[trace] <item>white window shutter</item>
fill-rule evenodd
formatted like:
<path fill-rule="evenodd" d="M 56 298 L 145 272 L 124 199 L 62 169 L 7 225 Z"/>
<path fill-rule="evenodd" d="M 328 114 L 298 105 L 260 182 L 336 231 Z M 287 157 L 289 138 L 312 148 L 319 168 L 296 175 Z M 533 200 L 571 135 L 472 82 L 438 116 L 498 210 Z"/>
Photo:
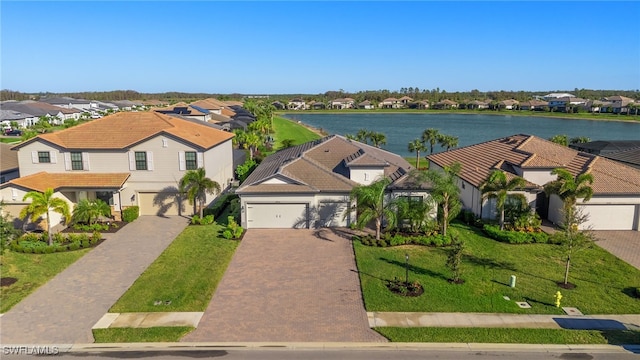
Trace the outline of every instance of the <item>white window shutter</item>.
<path fill-rule="evenodd" d="M 162 141 L 162 146 L 163 148 L 167 148 L 168 146 L 168 140 L 165 138 L 163 138 Z"/>
<path fill-rule="evenodd" d="M 52 164 L 56 164 L 57 162 L 57 152 L 50 151 L 50 159 Z"/>
<path fill-rule="evenodd" d="M 182 171 L 186 170 L 185 152 L 184 151 L 180 151 L 179 154 L 179 170 Z"/>
<path fill-rule="evenodd" d="M 70 171 L 68 170 L 72 170 L 71 157 L 69 152 L 65 152 L 64 154 L 64 158 L 65 170 Z"/>
<path fill-rule="evenodd" d="M 197 154 L 197 166 L 198 168 L 202 168 L 203 166 L 203 153 L 199 152 Z"/>
<path fill-rule="evenodd" d="M 11 189 L 12 199 L 12 200 L 16 200 L 18 196 L 17 189 L 13 188 Z"/>
<path fill-rule="evenodd" d="M 39 163 L 38 152 L 36 151 L 32 151 L 32 163 L 37 164 L 35 163 Z"/>
<path fill-rule="evenodd" d="M 83 170 L 87 171 L 90 170 L 89 153 L 87 152 L 83 152 L 82 155 L 83 166 Z"/>
<path fill-rule="evenodd" d="M 146 152 L 147 156 L 147 169 L 151 171 L 154 170 L 153 157 L 153 153 L 150 151 L 148 151 Z"/>
<path fill-rule="evenodd" d="M 136 170 L 135 155 L 133 151 L 129 151 L 128 155 L 129 157 L 129 166 L 130 170 Z"/>

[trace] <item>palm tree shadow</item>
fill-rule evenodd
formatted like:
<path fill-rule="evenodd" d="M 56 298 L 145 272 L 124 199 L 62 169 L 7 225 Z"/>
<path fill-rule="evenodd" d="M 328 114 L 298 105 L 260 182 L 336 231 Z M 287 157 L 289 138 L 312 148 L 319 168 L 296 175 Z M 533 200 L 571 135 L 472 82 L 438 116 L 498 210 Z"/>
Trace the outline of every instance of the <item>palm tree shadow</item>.
<path fill-rule="evenodd" d="M 447 281 L 449 280 L 449 278 L 440 273 L 435 272 L 415 265 L 409 264 L 399 261 L 391 259 L 383 258 L 379 258 L 379 259 L 388 263 L 402 268 L 403 269 L 407 268 L 411 272 L 420 275 L 426 275 L 432 277 L 441 279 Z"/>
<path fill-rule="evenodd" d="M 375 279 L 381 280 L 386 282 L 391 281 L 391 279 L 387 279 L 379 277 L 378 276 L 367 273 L 365 273 L 356 269 L 352 269 L 349 271 L 356 272 L 354 273 L 365 275 Z"/>

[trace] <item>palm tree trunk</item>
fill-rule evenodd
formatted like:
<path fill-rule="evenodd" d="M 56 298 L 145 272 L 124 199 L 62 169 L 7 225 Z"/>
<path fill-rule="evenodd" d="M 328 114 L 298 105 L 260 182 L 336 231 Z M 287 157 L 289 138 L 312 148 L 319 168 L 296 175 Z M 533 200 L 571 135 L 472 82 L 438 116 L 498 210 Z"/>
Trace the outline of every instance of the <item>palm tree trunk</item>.
<path fill-rule="evenodd" d="M 443 236 L 446 238 L 447 233 L 448 221 L 449 208 L 447 203 L 446 202 L 443 206 Z"/>
<path fill-rule="evenodd" d="M 568 282 L 569 271 L 570 267 L 570 263 L 571 259 L 570 255 L 567 256 L 566 265 L 564 279 L 564 284 L 566 285 Z"/>
<path fill-rule="evenodd" d="M 504 208 L 501 211 L 500 226 L 500 230 L 504 230 L 505 213 Z"/>
<path fill-rule="evenodd" d="M 204 218 L 203 217 L 204 203 L 204 201 L 202 200 L 200 200 L 200 219 Z"/>
<path fill-rule="evenodd" d="M 381 226 L 381 220 L 380 218 L 376 218 L 376 240 L 380 240 Z"/>
<path fill-rule="evenodd" d="M 47 209 L 46 215 L 47 227 L 48 239 L 48 243 L 50 247 L 52 244 L 51 224 L 50 221 L 49 211 Z"/>
<path fill-rule="evenodd" d="M 419 165 L 420 157 L 420 153 L 418 150 L 416 153 L 416 169 L 420 169 Z"/>

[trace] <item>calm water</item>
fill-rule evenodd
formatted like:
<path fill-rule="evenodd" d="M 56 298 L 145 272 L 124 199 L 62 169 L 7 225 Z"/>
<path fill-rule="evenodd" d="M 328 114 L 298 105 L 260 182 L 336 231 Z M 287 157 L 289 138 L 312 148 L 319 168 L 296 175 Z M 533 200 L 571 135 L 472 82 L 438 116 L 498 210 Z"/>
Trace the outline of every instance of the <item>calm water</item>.
<path fill-rule="evenodd" d="M 387 136 L 387 144 L 382 148 L 404 156 L 411 155 L 406 148 L 410 141 L 419 137 L 426 128 L 436 128 L 442 133 L 459 137 L 459 146 L 465 146 L 519 133 L 539 136 L 546 139 L 558 134 L 565 134 L 570 137 L 585 136 L 592 140 L 640 140 L 640 123 L 549 118 L 502 115 L 458 114 L 421 114 L 417 113 L 407 114 L 327 114 L 289 113 L 284 117 L 322 129 L 331 134 L 356 134 L 360 128 L 383 133 Z M 436 146 L 433 152 L 443 150 Z"/>

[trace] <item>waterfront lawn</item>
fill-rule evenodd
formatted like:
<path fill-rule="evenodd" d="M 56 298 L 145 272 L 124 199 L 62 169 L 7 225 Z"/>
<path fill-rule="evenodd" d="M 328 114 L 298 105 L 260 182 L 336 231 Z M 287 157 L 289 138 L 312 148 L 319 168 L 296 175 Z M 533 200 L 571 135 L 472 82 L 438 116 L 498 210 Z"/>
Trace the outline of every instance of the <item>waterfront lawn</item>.
<path fill-rule="evenodd" d="M 196 328 L 191 327 L 154 327 L 150 328 L 120 328 L 98 329 L 93 329 L 94 338 L 96 343 L 114 343 L 137 342 L 177 342 L 184 336 Z"/>
<path fill-rule="evenodd" d="M 536 344 L 610 344 L 621 345 L 640 344 L 640 332 L 625 330 L 606 331 L 590 330 L 544 329 L 502 328 L 409 328 L 383 327 L 374 329 L 393 342 L 480 343 L 513 343 Z"/>
<path fill-rule="evenodd" d="M 111 307 L 110 312 L 168 312 L 179 311 L 196 312 L 205 310 L 232 257 L 239 243 L 235 240 L 228 240 L 219 236 L 221 226 L 217 224 L 187 227 L 158 258 L 147 269 L 118 301 Z M 171 301 L 171 305 L 153 305 L 157 301 Z"/>
<path fill-rule="evenodd" d="M 510 313 L 564 314 L 562 310 L 554 305 L 554 295 L 559 289 L 563 296 L 561 306 L 576 307 L 585 314 L 630 314 L 638 312 L 638 300 L 629 295 L 628 289 L 639 285 L 640 271 L 598 247 L 578 253 L 573 259 L 569 280 L 578 286 L 572 290 L 565 290 L 558 287 L 556 283 L 564 278 L 564 263 L 561 259 L 561 249 L 559 245 L 539 244 L 513 245 L 498 242 L 484 236 L 479 229 L 454 223 L 449 231 L 465 242 L 465 248 L 462 269 L 464 284 L 455 285 L 448 282 L 452 272 L 445 266 L 447 249 L 417 246 L 402 246 L 385 248 L 365 246 L 358 241 L 354 241 L 354 246 L 366 311 L 449 312 L 487 312 Z M 425 293 L 418 297 L 404 297 L 393 294 L 385 286 L 386 280 L 405 279 L 405 254 L 409 254 L 409 281 L 417 281 L 425 288 Z M 514 301 L 526 301 L 533 307 L 529 309 L 520 309 Z M 516 288 L 509 287 L 510 275 L 516 275 Z"/>
<path fill-rule="evenodd" d="M 0 293 L 0 313 L 6 312 L 26 297 L 84 255 L 92 249 L 83 249 L 81 250 L 48 254 L 32 254 L 18 253 L 6 250 L 1 257 L 2 263 L 0 270 L 2 278 L 15 278 L 18 280 L 14 284 L 4 287 Z"/>
<path fill-rule="evenodd" d="M 280 149 L 282 140 L 289 139 L 293 140 L 293 145 L 297 145 L 321 138 L 319 134 L 310 130 L 306 127 L 295 122 L 279 116 L 274 116 L 273 122 L 275 143 L 273 148 L 276 150 Z"/>

